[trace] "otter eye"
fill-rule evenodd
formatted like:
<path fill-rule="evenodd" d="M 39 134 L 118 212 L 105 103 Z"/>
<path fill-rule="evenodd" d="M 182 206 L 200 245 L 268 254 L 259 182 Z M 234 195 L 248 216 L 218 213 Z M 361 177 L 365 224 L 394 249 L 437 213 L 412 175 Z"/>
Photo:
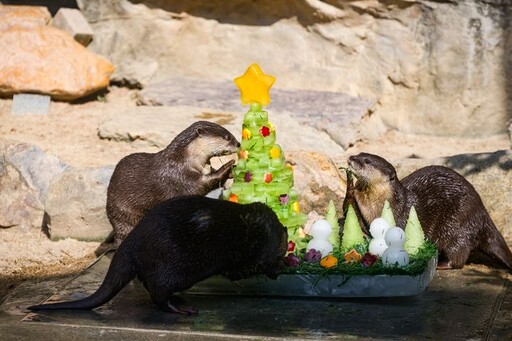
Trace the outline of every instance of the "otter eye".
<path fill-rule="evenodd" d="M 363 160 L 365 164 L 370 164 L 371 163 L 370 159 L 366 158 L 363 159 L 365 160 Z"/>

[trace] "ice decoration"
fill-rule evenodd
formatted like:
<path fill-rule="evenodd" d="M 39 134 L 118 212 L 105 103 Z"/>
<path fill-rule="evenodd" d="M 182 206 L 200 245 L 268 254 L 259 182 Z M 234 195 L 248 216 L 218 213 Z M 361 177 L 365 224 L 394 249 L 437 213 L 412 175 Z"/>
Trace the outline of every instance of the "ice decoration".
<path fill-rule="evenodd" d="M 390 227 L 389 223 L 383 218 L 376 218 L 371 222 L 370 227 L 370 233 L 372 237 L 369 246 L 369 253 L 382 257 L 384 252 L 388 247 L 385 240 L 386 233 Z"/>
<path fill-rule="evenodd" d="M 384 265 L 392 266 L 395 265 L 402 267 L 409 263 L 409 257 L 407 253 L 403 248 L 405 241 L 405 232 L 401 228 L 397 227 L 391 227 L 386 233 L 385 238 L 388 248 L 384 252 L 382 257 L 382 261 Z"/>
<path fill-rule="evenodd" d="M 322 253 L 322 257 L 326 257 L 330 253 L 333 251 L 333 246 L 328 240 L 328 239 L 332 232 L 332 227 L 326 220 L 322 219 L 315 222 L 312 226 L 310 230 L 310 235 L 314 238 L 307 243 L 306 251 L 314 249 Z"/>

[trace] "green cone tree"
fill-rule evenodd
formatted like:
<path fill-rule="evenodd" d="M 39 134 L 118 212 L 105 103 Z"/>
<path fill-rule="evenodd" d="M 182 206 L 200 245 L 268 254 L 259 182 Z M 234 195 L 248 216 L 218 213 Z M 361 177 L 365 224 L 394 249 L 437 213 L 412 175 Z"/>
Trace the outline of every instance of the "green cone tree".
<path fill-rule="evenodd" d="M 406 224 L 405 231 L 405 239 L 404 248 L 407 253 L 411 255 L 415 255 L 420 247 L 424 244 L 425 240 L 425 236 L 416 212 L 414 206 L 411 206 L 409 216 Z"/>
<path fill-rule="evenodd" d="M 385 200 L 383 208 L 381 215 L 381 217 L 385 219 L 391 227 L 395 227 L 397 225 L 396 224 L 392 210 L 392 209 L 388 200 Z"/>
<path fill-rule="evenodd" d="M 360 225 L 356 214 L 352 205 L 349 205 L 346 216 L 341 243 L 341 248 L 347 250 L 353 248 L 356 246 L 365 242 L 365 237 Z"/>

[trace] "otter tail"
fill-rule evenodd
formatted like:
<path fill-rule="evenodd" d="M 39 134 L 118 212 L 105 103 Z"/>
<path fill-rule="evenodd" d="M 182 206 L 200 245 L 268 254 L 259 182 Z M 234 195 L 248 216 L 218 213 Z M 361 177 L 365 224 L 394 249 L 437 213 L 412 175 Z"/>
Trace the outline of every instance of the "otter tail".
<path fill-rule="evenodd" d="M 46 304 L 36 305 L 28 307 L 28 309 L 33 311 L 44 310 L 89 310 L 97 307 L 109 301 L 120 292 L 119 291 L 135 277 L 137 272 L 134 260 L 129 254 L 125 248 L 120 247 L 113 257 L 111 263 L 104 280 L 96 292 L 88 297 L 79 300 Z"/>
<path fill-rule="evenodd" d="M 493 259 L 508 268 L 511 273 L 512 271 L 512 253 L 507 244 L 504 238 L 498 230 L 490 218 L 487 222 L 485 227 L 488 233 L 488 237 L 481 241 L 479 248 L 482 252 L 486 254 Z"/>

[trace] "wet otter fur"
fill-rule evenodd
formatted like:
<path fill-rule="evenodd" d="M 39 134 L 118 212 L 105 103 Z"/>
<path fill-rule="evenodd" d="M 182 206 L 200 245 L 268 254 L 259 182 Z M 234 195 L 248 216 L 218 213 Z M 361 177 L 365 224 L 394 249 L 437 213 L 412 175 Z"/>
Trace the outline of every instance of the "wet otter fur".
<path fill-rule="evenodd" d="M 158 205 L 147 214 L 120 245 L 113 257 L 105 278 L 98 290 L 90 296 L 80 300 L 30 306 L 29 310 L 91 310 L 109 301 L 130 281 L 137 276 L 149 292 L 153 301 L 161 310 L 183 314 L 195 314 L 195 309 L 176 306 L 173 302 L 173 294 L 189 289 L 196 283 L 216 274 L 224 275 L 233 281 L 261 273 L 275 280 L 284 264 L 284 256 L 287 250 L 287 230 L 279 221 L 272 209 L 261 203 L 253 203 L 245 205 L 199 196 L 187 196 L 168 200 Z"/>
<path fill-rule="evenodd" d="M 134 153 L 125 157 L 116 165 L 107 190 L 107 199 L 106 210 L 108 218 L 113 227 L 115 245 L 119 244 L 140 220 L 149 209 L 161 202 L 170 198 L 185 195 L 205 195 L 216 188 L 222 186 L 230 175 L 234 160 L 229 161 L 217 170 L 213 170 L 210 165 L 210 159 L 215 156 L 227 155 L 235 153 L 240 145 L 236 138 L 226 129 L 215 123 L 204 121 L 199 121 L 194 123 L 179 134 L 174 139 L 166 148 L 156 153 Z"/>
<path fill-rule="evenodd" d="M 450 168 L 439 166 L 428 166 L 417 170 L 401 180 L 397 178 L 396 169 L 381 156 L 365 153 L 349 157 L 349 167 L 357 179 L 355 185 L 350 190 L 345 201 L 354 200 L 365 223 L 369 224 L 372 220 L 380 216 L 385 199 L 389 201 L 398 227 L 405 227 L 410 208 L 414 205 L 427 238 L 436 244 L 440 253 L 439 269 L 459 269 L 463 267 L 472 252 L 477 250 L 487 255 L 512 271 L 512 253 L 490 217 L 477 191 L 465 178 Z"/>

